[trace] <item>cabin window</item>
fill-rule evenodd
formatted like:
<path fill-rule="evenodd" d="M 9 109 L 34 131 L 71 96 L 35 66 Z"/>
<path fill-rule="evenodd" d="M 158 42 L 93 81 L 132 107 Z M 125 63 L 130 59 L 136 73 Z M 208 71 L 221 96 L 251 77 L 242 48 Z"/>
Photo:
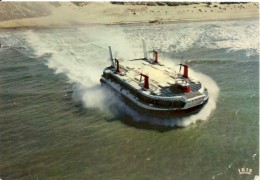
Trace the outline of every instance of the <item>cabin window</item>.
<path fill-rule="evenodd" d="M 160 106 L 167 107 L 171 106 L 171 102 L 169 101 L 157 100 L 156 103 L 156 105 Z"/>
<path fill-rule="evenodd" d="M 103 76 L 108 79 L 110 78 L 110 73 L 103 72 Z"/>
<path fill-rule="evenodd" d="M 173 101 L 172 104 L 173 107 L 180 108 L 184 107 L 185 103 L 181 101 Z"/>
<path fill-rule="evenodd" d="M 141 100 L 142 101 L 146 103 L 153 103 L 153 99 L 151 99 L 148 97 L 146 97 L 142 95 L 139 96 L 139 97 Z"/>

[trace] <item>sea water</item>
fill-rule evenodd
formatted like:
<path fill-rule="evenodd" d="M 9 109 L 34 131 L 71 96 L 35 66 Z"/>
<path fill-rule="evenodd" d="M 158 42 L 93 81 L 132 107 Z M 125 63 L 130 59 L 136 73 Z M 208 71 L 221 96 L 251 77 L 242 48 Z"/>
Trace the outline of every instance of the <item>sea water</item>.
<path fill-rule="evenodd" d="M 6 179 L 156 179 L 253 179 L 259 172 L 259 135 L 259 31 L 258 20 L 242 20 L 240 21 L 229 21 L 164 24 L 145 24 L 102 26 L 80 26 L 64 28 L 24 29 L 12 29 L 0 30 L 0 41 L 2 45 L 0 54 L 0 178 Z M 180 62 L 190 65 L 190 74 L 199 80 L 208 88 L 210 100 L 198 114 L 179 118 L 169 116 L 163 119 L 152 117 L 135 112 L 117 96 L 101 88 L 99 80 L 104 68 L 110 65 L 108 45 L 112 46 L 114 57 L 124 61 L 142 56 L 141 38 L 145 39 L 149 50 L 155 49 L 159 51 L 159 61 L 177 70 Z M 253 172 L 249 175 L 239 175 L 240 168 L 247 168 Z"/>

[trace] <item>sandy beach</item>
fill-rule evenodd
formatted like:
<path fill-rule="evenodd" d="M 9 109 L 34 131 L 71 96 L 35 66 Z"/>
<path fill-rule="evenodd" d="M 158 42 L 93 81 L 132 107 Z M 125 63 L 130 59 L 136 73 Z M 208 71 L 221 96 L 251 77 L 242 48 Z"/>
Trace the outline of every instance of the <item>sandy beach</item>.
<path fill-rule="evenodd" d="M 97 2 L 77 4 L 70 2 L 0 2 L 0 28 L 29 27 L 61 27 L 75 25 L 102 24 L 112 24 L 135 23 L 162 23 L 188 21 L 198 21 L 227 20 L 234 19 L 259 18 L 259 3 L 254 2 L 237 4 L 203 3 L 199 3 L 187 5 L 173 6 L 160 6 L 140 5 L 126 4 L 122 5 L 118 4 L 113 4 L 109 2 Z"/>

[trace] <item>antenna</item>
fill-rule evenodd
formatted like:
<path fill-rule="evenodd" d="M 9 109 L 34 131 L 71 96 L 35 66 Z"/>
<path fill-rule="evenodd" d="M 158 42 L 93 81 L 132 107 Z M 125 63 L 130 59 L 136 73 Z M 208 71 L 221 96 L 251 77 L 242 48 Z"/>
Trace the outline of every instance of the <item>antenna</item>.
<path fill-rule="evenodd" d="M 144 59 L 148 60 L 147 50 L 146 49 L 146 45 L 143 37 L 142 39 L 143 51 L 144 55 Z"/>
<path fill-rule="evenodd" d="M 115 66 L 112 53 L 111 46 L 109 46 L 109 50 L 111 63 L 112 66 Z"/>

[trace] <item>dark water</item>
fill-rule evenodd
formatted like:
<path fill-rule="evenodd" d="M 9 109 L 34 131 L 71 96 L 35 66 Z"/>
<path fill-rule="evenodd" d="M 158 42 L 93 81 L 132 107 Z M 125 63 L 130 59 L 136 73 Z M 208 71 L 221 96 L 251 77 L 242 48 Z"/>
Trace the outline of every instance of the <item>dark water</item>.
<path fill-rule="evenodd" d="M 57 29 L 27 30 L 1 30 L 0 39 L 3 45 L 9 46 L 0 50 L 0 178 L 5 179 L 176 179 L 253 179 L 259 172 L 259 63 L 258 20 L 250 21 L 237 21 L 156 25 L 141 25 L 97 27 L 84 27 Z M 163 122 L 153 117 L 149 117 L 151 124 L 141 122 L 140 114 L 134 114 L 123 106 L 122 114 L 113 112 L 113 104 L 121 103 L 119 99 L 102 90 L 99 85 L 99 78 L 103 68 L 109 65 L 107 50 L 107 44 L 112 44 L 115 56 L 122 57 L 138 56 L 140 47 L 140 35 L 145 38 L 149 48 L 159 49 L 161 61 L 173 65 L 183 61 L 188 63 L 196 76 L 202 80 L 211 92 L 211 101 L 199 115 L 176 121 L 170 117 Z M 239 175 L 238 168 L 247 168 L 252 169 L 252 175 Z M 205 75 L 200 75 L 195 73 L 200 71 Z M 177 125 L 183 128 L 173 128 Z"/>

